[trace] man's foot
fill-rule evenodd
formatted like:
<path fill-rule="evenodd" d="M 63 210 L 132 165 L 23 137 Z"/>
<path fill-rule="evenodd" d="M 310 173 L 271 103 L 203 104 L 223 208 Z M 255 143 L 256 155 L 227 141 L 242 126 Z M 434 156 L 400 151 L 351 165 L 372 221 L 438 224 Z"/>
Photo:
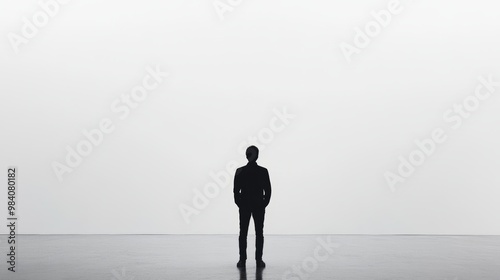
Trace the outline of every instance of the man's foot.
<path fill-rule="evenodd" d="M 265 268 L 266 266 L 265 262 L 262 260 L 257 260 L 256 263 L 257 268 Z"/>
<path fill-rule="evenodd" d="M 240 268 L 244 268 L 246 266 L 245 261 L 246 260 L 239 260 L 237 264 L 237 267 Z"/>

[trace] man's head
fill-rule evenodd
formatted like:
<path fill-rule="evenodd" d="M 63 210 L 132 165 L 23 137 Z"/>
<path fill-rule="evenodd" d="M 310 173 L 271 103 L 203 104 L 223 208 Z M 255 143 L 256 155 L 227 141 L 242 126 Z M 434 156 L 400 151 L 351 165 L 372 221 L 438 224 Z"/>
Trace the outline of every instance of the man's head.
<path fill-rule="evenodd" d="M 246 150 L 246 158 L 247 158 L 249 162 L 256 162 L 256 161 L 258 158 L 259 151 L 257 147 L 252 145 L 253 146 L 249 146 Z"/>

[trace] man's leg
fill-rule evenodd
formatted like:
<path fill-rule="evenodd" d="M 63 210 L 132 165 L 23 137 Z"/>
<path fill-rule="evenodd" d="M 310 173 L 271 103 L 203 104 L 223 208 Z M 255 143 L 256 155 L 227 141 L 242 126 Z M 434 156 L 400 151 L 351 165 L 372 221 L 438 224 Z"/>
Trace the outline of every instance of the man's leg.
<path fill-rule="evenodd" d="M 246 260 L 247 256 L 246 254 L 247 242 L 247 238 L 249 223 L 251 215 L 251 213 L 249 209 L 239 208 L 239 220 L 240 224 L 239 241 L 239 250 L 240 260 Z"/>
<path fill-rule="evenodd" d="M 253 211 L 252 210 L 256 234 L 256 245 L 255 258 L 257 261 L 262 260 L 263 250 L 264 241 L 263 230 L 264 224 L 265 208 L 261 208 L 263 209 L 257 209 Z"/>

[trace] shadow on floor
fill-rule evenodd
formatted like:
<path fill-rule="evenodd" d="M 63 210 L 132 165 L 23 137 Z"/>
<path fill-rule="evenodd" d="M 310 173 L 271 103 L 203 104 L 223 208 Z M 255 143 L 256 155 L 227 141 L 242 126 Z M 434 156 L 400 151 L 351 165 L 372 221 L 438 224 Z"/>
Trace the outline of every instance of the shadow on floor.
<path fill-rule="evenodd" d="M 240 280 L 247 280 L 247 277 L 246 268 L 238 268 L 239 270 L 240 276 Z M 265 268 L 256 268 L 255 275 L 255 279 L 258 280 L 262 280 L 262 273 L 264 269 Z"/>

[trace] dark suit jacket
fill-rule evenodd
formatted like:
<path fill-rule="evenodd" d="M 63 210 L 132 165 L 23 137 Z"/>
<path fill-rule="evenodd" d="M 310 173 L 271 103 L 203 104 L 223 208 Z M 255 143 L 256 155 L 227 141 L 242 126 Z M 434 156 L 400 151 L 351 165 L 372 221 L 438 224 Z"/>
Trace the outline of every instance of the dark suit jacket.
<path fill-rule="evenodd" d="M 269 203 L 271 196 L 271 187 L 268 170 L 265 168 L 260 166 L 255 162 L 249 162 L 246 166 L 241 167 L 236 170 L 234 181 L 234 190 L 233 188 L 235 202 L 239 207 L 250 208 L 265 208 Z"/>

